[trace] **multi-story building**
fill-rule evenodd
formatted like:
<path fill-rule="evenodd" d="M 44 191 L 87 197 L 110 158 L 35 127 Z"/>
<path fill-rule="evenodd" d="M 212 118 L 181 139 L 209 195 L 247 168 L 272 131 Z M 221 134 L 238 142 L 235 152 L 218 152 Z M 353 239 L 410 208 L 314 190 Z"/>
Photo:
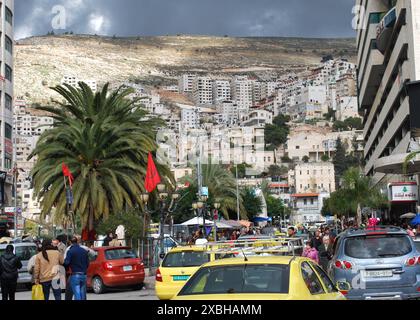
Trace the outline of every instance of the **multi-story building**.
<path fill-rule="evenodd" d="M 238 106 L 235 102 L 231 101 L 223 101 L 216 106 L 217 113 L 215 117 L 219 120 L 216 121 L 220 124 L 223 124 L 227 126 L 231 126 L 238 123 L 239 118 L 238 111 Z"/>
<path fill-rule="evenodd" d="M 337 99 L 337 105 L 336 116 L 337 120 L 342 121 L 346 120 L 348 118 L 359 118 L 358 106 L 357 101 L 357 97 L 355 96 L 344 96 Z"/>
<path fill-rule="evenodd" d="M 3 207 L 12 203 L 12 179 L 11 170 L 13 166 L 13 155 L 14 151 L 13 140 L 13 103 L 14 91 L 13 87 L 14 75 L 14 63 L 13 59 L 14 43 L 14 0 L 4 0 L 0 2 L 0 13 L 1 17 L 0 30 L 0 87 L 0 143 L 0 206 Z"/>
<path fill-rule="evenodd" d="M 238 107 L 238 111 L 241 119 L 248 114 L 249 110 L 253 104 L 253 80 L 248 79 L 248 77 L 244 76 L 238 76 L 233 80 L 232 85 L 232 96 L 233 100 L 237 103 Z"/>
<path fill-rule="evenodd" d="M 73 75 L 65 75 L 62 80 L 61 83 L 62 85 L 66 84 L 74 87 L 78 87 L 78 83 L 80 82 L 84 82 L 85 83 L 90 87 L 93 92 L 97 92 L 98 88 L 97 82 L 96 80 L 88 79 L 80 79 L 77 77 Z"/>
<path fill-rule="evenodd" d="M 355 96 L 357 95 L 357 91 L 356 82 L 354 78 L 354 74 L 352 73 L 349 73 L 345 74 L 340 78 L 336 81 L 336 93 L 339 97 L 350 96 Z"/>
<path fill-rule="evenodd" d="M 216 103 L 220 102 L 229 101 L 231 100 L 231 86 L 230 81 L 226 80 L 215 80 L 213 84 L 213 102 Z"/>
<path fill-rule="evenodd" d="M 294 170 L 289 170 L 289 185 L 293 188 L 295 192 L 299 194 L 304 193 L 315 193 L 326 192 L 331 193 L 335 191 L 335 176 L 334 165 L 329 162 L 310 162 L 308 163 L 303 163 L 297 164 Z"/>
<path fill-rule="evenodd" d="M 179 93 L 192 93 L 193 91 L 193 83 L 194 79 L 198 76 L 191 74 L 185 74 L 181 76 L 178 81 L 178 85 Z"/>
<path fill-rule="evenodd" d="M 366 10 L 366 17 L 357 34 L 358 57 L 358 79 L 359 107 L 364 113 L 365 157 L 365 173 L 370 176 L 386 190 L 388 183 L 406 181 L 406 177 L 397 176 L 403 172 L 403 163 L 409 151 L 419 150 L 420 111 L 419 106 L 420 100 L 420 3 L 416 0 L 407 0 L 375 1 L 357 0 L 356 4 L 364 6 Z M 399 202 L 393 203 L 391 212 L 396 218 L 400 212 L 408 212 L 416 209 L 418 198 L 414 197 L 403 205 Z M 420 173 L 420 159 L 414 159 L 407 173 Z M 390 201 L 394 200 L 391 196 Z"/>
<path fill-rule="evenodd" d="M 264 127 L 269 124 L 273 124 L 273 115 L 271 112 L 261 109 L 255 109 L 257 110 L 253 110 L 243 119 L 242 124 L 242 126 L 253 127 Z"/>
<path fill-rule="evenodd" d="M 196 104 L 199 105 L 209 105 L 213 103 L 213 80 L 209 77 L 198 77 L 193 80 L 193 98 Z"/>
<path fill-rule="evenodd" d="M 332 158 L 336 150 L 336 144 L 339 137 L 348 152 L 354 151 L 361 152 L 363 149 L 363 135 L 361 131 L 332 132 L 330 128 L 326 127 L 320 127 L 308 125 L 302 125 L 292 128 L 288 138 L 286 149 L 286 154 L 292 159 L 297 161 L 301 160 L 306 156 L 312 161 L 320 161 L 323 155 L 325 155 Z"/>

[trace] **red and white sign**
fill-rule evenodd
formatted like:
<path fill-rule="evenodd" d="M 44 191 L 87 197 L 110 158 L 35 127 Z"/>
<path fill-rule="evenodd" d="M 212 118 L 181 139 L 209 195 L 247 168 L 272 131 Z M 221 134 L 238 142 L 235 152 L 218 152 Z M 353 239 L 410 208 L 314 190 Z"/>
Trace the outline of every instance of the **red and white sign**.
<path fill-rule="evenodd" d="M 8 139 L 5 139 L 5 153 L 11 156 L 13 155 L 13 144 L 12 140 Z"/>

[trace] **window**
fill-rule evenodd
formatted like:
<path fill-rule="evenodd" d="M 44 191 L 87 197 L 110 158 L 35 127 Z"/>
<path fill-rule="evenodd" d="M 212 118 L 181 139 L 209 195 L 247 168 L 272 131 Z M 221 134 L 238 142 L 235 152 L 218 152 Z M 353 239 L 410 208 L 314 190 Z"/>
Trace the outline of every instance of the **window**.
<path fill-rule="evenodd" d="M 323 283 L 328 292 L 329 293 L 338 292 L 338 291 L 331 279 L 329 277 L 321 267 L 315 264 L 311 263 L 310 264 L 313 269 L 315 269 Z"/>
<path fill-rule="evenodd" d="M 162 264 L 163 267 L 189 267 L 200 266 L 205 263 L 209 262 L 210 260 L 209 254 L 203 252 L 197 251 L 186 251 L 182 252 L 171 253 L 167 254 Z"/>
<path fill-rule="evenodd" d="M 12 137 L 12 130 L 13 130 L 11 125 L 6 123 L 5 126 L 5 138 L 10 139 L 11 141 Z"/>
<path fill-rule="evenodd" d="M 201 268 L 184 287 L 179 294 L 181 296 L 211 294 L 225 294 L 229 293 L 233 294 L 244 293 L 266 293 L 287 294 L 289 291 L 289 282 L 290 270 L 289 265 L 239 265 Z"/>
<path fill-rule="evenodd" d="M 304 199 L 304 205 L 307 205 L 307 199 Z"/>
<path fill-rule="evenodd" d="M 13 101 L 12 97 L 7 94 L 5 94 L 5 105 L 6 109 L 11 110 L 12 110 L 12 106 L 13 104 L 12 99 Z"/>
<path fill-rule="evenodd" d="M 132 250 L 128 249 L 110 249 L 105 251 L 105 256 L 106 260 L 115 260 L 134 259 L 138 258 L 136 253 Z"/>
<path fill-rule="evenodd" d="M 325 292 L 318 277 L 314 271 L 307 262 L 303 262 L 301 268 L 302 276 L 309 291 L 312 295 L 322 294 L 326 293 Z"/>
<path fill-rule="evenodd" d="M 13 43 L 11 39 L 7 36 L 5 36 L 5 49 L 11 54 L 13 54 Z"/>
<path fill-rule="evenodd" d="M 12 68 L 6 64 L 5 67 L 5 75 L 6 79 L 10 81 L 11 82 L 12 82 L 13 74 Z"/>
<path fill-rule="evenodd" d="M 6 6 L 5 9 L 6 13 L 5 11 L 5 20 L 11 25 L 13 25 L 13 14 L 11 10 Z"/>

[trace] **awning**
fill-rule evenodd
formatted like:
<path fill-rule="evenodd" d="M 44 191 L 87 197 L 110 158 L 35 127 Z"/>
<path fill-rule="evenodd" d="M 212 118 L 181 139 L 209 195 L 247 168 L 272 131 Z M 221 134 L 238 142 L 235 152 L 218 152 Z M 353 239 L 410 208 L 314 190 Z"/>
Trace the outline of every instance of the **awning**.
<path fill-rule="evenodd" d="M 254 222 L 271 222 L 272 220 L 272 218 L 268 217 L 267 218 L 263 217 L 257 217 L 251 220 Z"/>

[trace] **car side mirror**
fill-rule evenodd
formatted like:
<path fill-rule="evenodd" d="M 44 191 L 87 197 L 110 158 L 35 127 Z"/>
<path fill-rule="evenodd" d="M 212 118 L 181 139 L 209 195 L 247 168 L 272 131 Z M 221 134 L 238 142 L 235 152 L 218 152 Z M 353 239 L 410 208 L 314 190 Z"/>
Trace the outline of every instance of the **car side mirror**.
<path fill-rule="evenodd" d="M 346 293 L 351 290 L 351 285 L 347 282 L 340 282 L 340 281 L 336 283 L 336 286 L 339 291 L 343 293 L 344 292 Z"/>
<path fill-rule="evenodd" d="M 162 258 L 162 261 L 165 257 L 165 253 L 161 253 L 159 256 L 161 260 Z"/>

